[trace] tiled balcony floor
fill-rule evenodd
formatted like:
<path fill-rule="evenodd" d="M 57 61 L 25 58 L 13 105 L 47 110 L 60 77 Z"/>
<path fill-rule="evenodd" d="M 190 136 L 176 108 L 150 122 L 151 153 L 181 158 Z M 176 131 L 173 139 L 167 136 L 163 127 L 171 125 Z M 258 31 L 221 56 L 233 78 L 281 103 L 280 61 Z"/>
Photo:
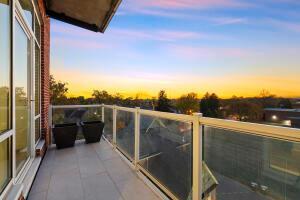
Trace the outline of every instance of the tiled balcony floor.
<path fill-rule="evenodd" d="M 60 150 L 56 150 L 53 146 L 48 150 L 42 163 L 29 195 L 28 200 L 114 200 L 155 200 L 160 198 L 155 194 L 120 157 L 105 140 L 101 140 L 101 143 L 91 144 L 86 144 L 80 141 L 76 143 L 75 148 L 71 148 Z"/>

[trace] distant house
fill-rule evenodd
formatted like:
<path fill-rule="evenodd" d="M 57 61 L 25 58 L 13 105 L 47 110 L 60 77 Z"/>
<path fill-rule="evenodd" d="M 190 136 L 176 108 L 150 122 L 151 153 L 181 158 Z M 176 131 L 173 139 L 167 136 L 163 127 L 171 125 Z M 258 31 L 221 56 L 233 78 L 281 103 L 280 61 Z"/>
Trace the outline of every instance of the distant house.
<path fill-rule="evenodd" d="M 296 99 L 292 102 L 293 108 L 298 109 L 300 109 L 300 99 Z"/>
<path fill-rule="evenodd" d="M 276 124 L 291 127 L 296 128 L 300 128 L 300 109 L 291 109 L 273 108 L 267 108 L 265 109 L 264 110 L 264 115 L 263 117 L 265 122 L 273 124 Z"/>

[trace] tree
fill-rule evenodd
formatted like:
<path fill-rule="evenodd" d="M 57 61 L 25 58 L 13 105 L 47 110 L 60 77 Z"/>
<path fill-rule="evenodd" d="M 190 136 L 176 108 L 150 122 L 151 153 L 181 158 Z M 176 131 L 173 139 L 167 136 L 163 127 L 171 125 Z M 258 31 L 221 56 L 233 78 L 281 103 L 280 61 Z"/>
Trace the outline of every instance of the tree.
<path fill-rule="evenodd" d="M 103 90 L 102 91 L 96 90 L 94 90 L 92 94 L 92 96 L 94 99 L 95 103 L 102 104 L 102 103 L 105 104 L 113 104 L 112 99 L 113 99 L 112 95 L 110 95 L 107 91 Z"/>
<path fill-rule="evenodd" d="M 166 112 L 171 112 L 171 108 L 172 108 L 170 99 L 167 98 L 167 95 L 165 91 L 163 90 L 161 90 L 158 95 L 158 99 L 156 109 L 157 111 Z"/>
<path fill-rule="evenodd" d="M 189 93 L 186 95 L 182 95 L 177 101 L 176 106 L 179 111 L 184 114 L 189 114 L 189 115 L 195 112 L 199 112 L 199 101 L 196 93 Z"/>
<path fill-rule="evenodd" d="M 56 81 L 52 75 L 50 75 L 50 96 L 51 104 L 56 105 L 62 105 L 67 103 L 67 95 L 68 91 L 67 84 L 69 83 L 64 83 L 60 81 Z"/>
<path fill-rule="evenodd" d="M 216 118 L 219 117 L 219 110 L 220 104 L 218 96 L 214 93 L 211 94 L 211 95 L 208 93 L 206 93 L 200 102 L 200 112 L 204 115 L 202 116 L 208 117 L 212 117 Z"/>
<path fill-rule="evenodd" d="M 232 101 L 229 105 L 228 114 L 229 115 L 237 120 L 242 121 L 258 121 L 262 119 L 262 114 L 263 114 L 261 105 L 253 102 L 251 102 L 247 99 L 241 98 L 234 98 L 236 99 L 232 99 Z"/>
<path fill-rule="evenodd" d="M 278 107 L 288 109 L 292 109 L 293 108 L 292 104 L 289 99 L 284 98 L 280 100 L 278 104 Z"/>
<path fill-rule="evenodd" d="M 276 107 L 277 103 L 276 96 L 272 94 L 267 90 L 263 89 L 260 93 L 259 97 L 258 98 L 264 109 L 265 108 L 271 108 Z"/>

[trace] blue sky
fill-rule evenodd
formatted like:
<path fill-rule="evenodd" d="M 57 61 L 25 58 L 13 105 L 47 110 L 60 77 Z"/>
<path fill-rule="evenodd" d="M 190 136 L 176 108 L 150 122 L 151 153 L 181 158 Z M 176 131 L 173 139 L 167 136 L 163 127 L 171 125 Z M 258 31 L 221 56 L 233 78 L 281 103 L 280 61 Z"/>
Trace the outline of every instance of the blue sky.
<path fill-rule="evenodd" d="M 168 0 L 161 1 L 147 0 L 123 0 L 121 5 L 105 33 L 106 34 L 95 33 L 57 21 L 51 19 L 51 73 L 58 79 L 69 83 L 70 95 L 91 95 L 93 89 L 106 90 L 112 93 L 120 93 L 126 96 L 134 96 L 138 94 L 144 97 L 151 97 L 156 95 L 160 89 L 165 89 L 170 97 L 176 97 L 188 92 L 197 92 L 200 97 L 206 92 L 215 92 L 220 96 L 226 98 L 233 95 L 244 96 L 257 96 L 261 90 L 265 89 L 279 96 L 300 96 L 300 23 L 300 2 L 296 0 Z"/>

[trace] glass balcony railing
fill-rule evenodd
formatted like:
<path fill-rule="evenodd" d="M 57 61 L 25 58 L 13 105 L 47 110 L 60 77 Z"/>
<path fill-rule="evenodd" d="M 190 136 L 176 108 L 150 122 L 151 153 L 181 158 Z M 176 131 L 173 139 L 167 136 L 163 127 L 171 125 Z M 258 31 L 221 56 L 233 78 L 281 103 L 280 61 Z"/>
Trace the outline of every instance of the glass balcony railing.
<path fill-rule="evenodd" d="M 126 157 L 131 165 L 169 198 L 179 200 L 197 200 L 201 199 L 210 200 L 255 200 L 298 200 L 300 195 L 300 130 L 289 128 L 216 119 L 201 117 L 201 115 L 184 115 L 131 108 L 103 105 L 92 105 L 88 106 L 52 106 L 52 118 L 53 124 L 95 120 L 101 120 L 105 122 L 104 136 L 118 151 Z"/>
<path fill-rule="evenodd" d="M 191 146 L 192 142 L 191 140 L 192 136 L 192 124 L 153 116 L 141 115 L 140 122 L 140 158 L 139 165 L 145 173 L 150 175 L 154 181 L 156 180 L 170 191 L 178 199 L 187 199 L 189 196 L 191 191 L 192 177 L 192 150 Z"/>
<path fill-rule="evenodd" d="M 204 128 L 204 159 L 208 166 L 219 182 L 217 190 L 217 195 L 218 199 L 225 199 L 232 194 L 230 199 L 241 199 L 246 196 L 253 199 L 267 199 L 290 200 L 300 198 L 300 143 L 281 140 L 247 134 L 240 132 L 206 126 Z"/>
<path fill-rule="evenodd" d="M 52 125 L 64 124 L 65 123 L 77 123 L 91 121 L 101 121 L 102 119 L 102 107 L 98 106 L 89 106 L 91 105 L 86 106 L 82 105 L 82 106 L 62 106 L 53 107 L 52 110 Z M 77 139 L 83 139 L 83 136 L 80 130 L 77 136 Z"/>
<path fill-rule="evenodd" d="M 123 152 L 128 159 L 132 161 L 134 158 L 135 138 L 135 113 L 121 110 L 117 110 L 116 127 L 116 145 L 119 150 Z"/>
<path fill-rule="evenodd" d="M 104 117 L 103 115 L 104 120 L 103 120 L 105 124 L 104 128 L 104 132 L 103 133 L 105 137 L 109 142 L 113 143 L 113 109 L 110 107 L 104 107 Z"/>

